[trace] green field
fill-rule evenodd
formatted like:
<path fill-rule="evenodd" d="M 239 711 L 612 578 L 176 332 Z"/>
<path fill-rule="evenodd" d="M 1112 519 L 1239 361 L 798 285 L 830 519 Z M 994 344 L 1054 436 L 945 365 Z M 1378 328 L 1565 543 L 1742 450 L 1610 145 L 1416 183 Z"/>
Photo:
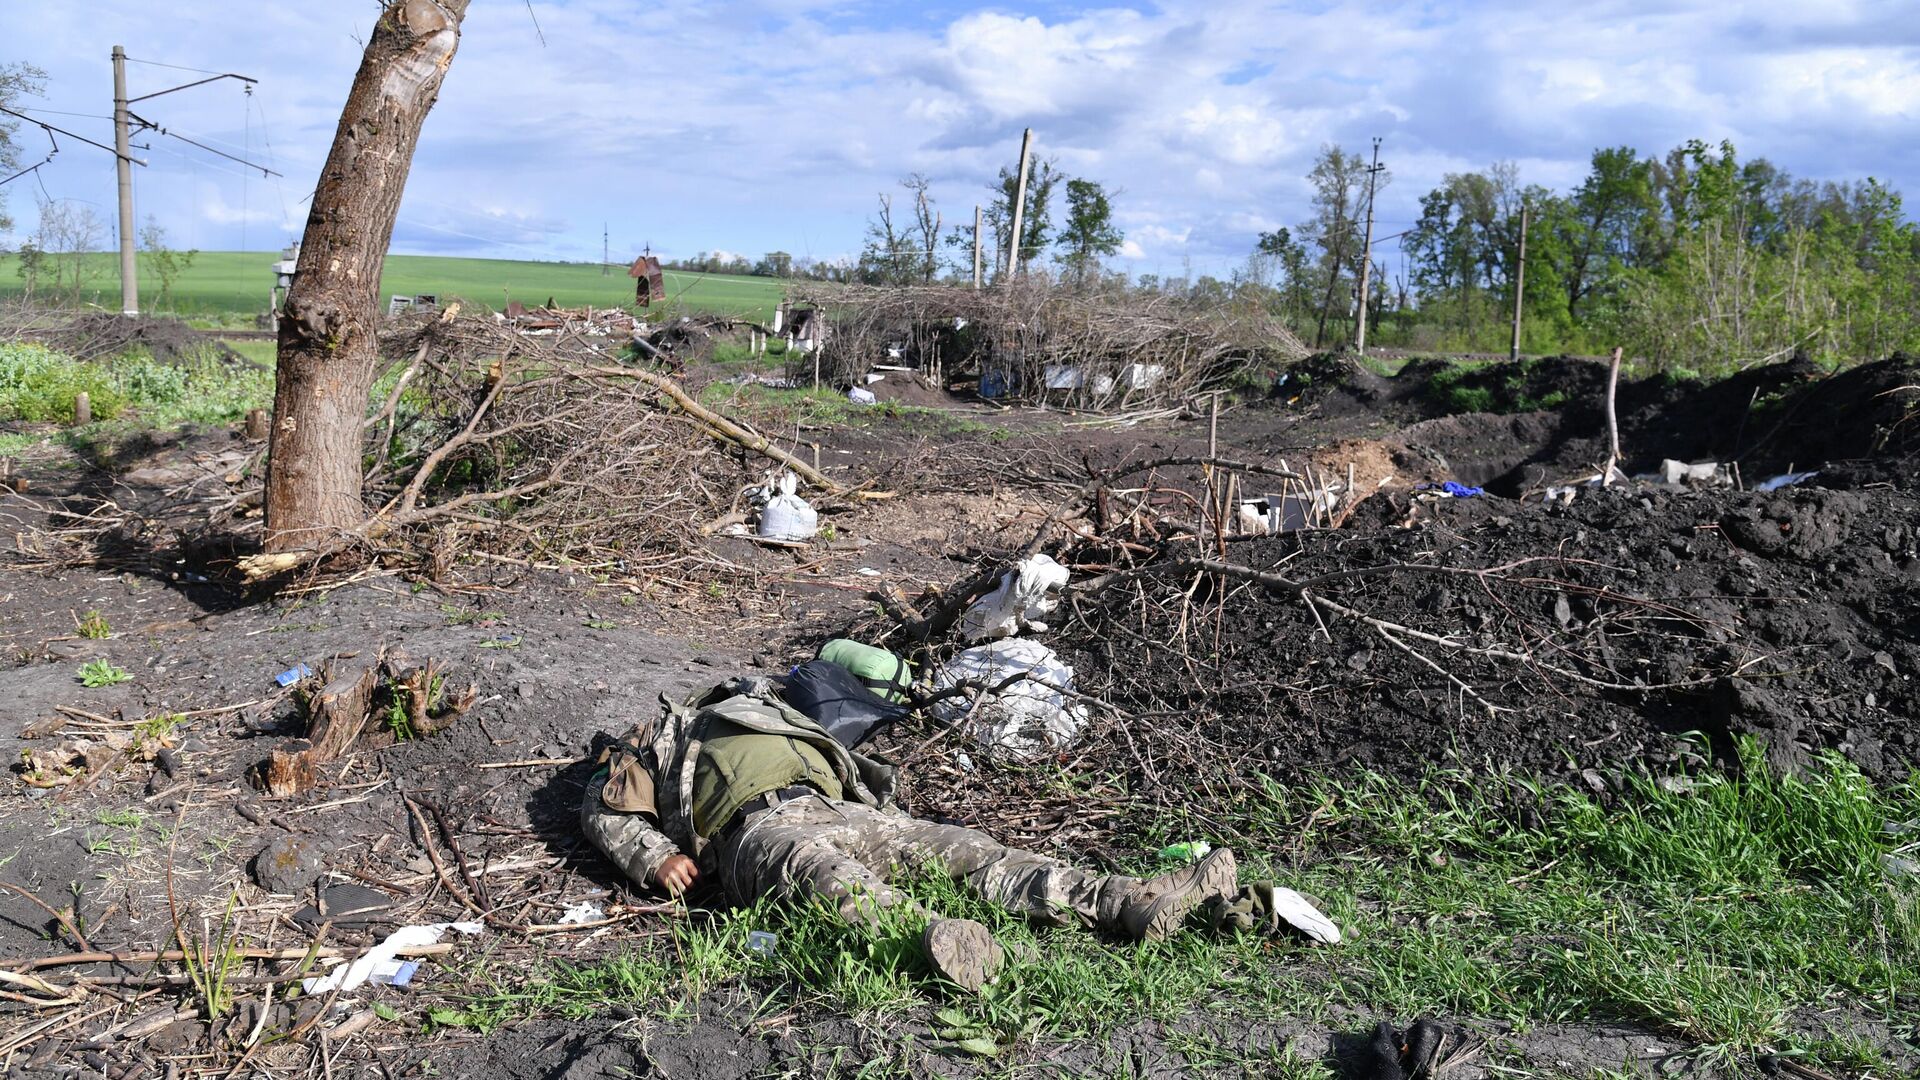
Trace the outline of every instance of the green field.
<path fill-rule="evenodd" d="M 498 310 L 514 299 L 533 307 L 550 299 L 562 306 L 620 307 L 632 301 L 634 283 L 619 266 L 605 276 L 598 265 L 397 255 L 387 258 L 380 295 L 431 293 Z M 174 287 L 171 308 L 178 315 L 200 317 L 247 316 L 267 310 L 277 252 L 201 252 Z M 770 278 L 691 274 L 666 272 L 667 296 L 681 309 L 769 319 L 781 293 L 778 281 Z M 117 258 L 109 252 L 84 256 L 88 279 L 83 301 L 112 309 L 118 304 Z M 0 299 L 19 295 L 24 289 L 16 256 L 0 255 Z M 158 304 L 158 283 L 143 265 L 140 284 L 143 310 Z"/>

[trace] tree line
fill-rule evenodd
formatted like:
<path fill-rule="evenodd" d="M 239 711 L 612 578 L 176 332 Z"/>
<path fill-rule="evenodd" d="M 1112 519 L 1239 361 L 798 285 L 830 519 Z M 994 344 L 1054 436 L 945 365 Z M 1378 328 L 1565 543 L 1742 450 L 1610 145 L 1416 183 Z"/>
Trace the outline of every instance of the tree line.
<path fill-rule="evenodd" d="M 1900 193 L 1875 179 L 1817 182 L 1793 177 L 1763 157 L 1741 161 L 1732 144 L 1693 140 L 1656 157 L 1625 147 L 1596 149 L 1584 180 L 1568 192 L 1522 183 L 1517 166 L 1502 162 L 1483 171 L 1448 174 L 1419 200 L 1420 217 L 1401 234 L 1397 267 L 1373 255 L 1369 340 L 1386 346 L 1502 352 L 1508 343 L 1519 282 L 1524 349 L 1535 352 L 1601 352 L 1616 345 L 1661 367 L 1726 368 L 1781 359 L 1798 351 L 1832 360 L 1873 358 L 1920 346 L 1920 231 L 1904 214 Z M 1357 155 L 1332 146 L 1322 149 L 1312 173 L 1312 214 L 1303 226 L 1261 234 L 1247 264 L 1226 290 L 1231 295 L 1267 305 L 1322 348 L 1352 340 L 1357 324 L 1365 164 Z M 1524 276 L 1521 272 L 1523 216 L 1526 234 Z"/>

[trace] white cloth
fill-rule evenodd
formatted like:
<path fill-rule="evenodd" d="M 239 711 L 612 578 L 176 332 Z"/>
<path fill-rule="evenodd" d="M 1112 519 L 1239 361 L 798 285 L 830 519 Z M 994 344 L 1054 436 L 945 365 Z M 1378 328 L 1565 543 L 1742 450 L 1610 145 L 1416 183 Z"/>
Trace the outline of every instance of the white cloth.
<path fill-rule="evenodd" d="M 339 966 L 327 975 L 302 980 L 303 990 L 309 995 L 356 989 L 367 982 L 376 970 L 389 971 L 395 967 L 395 959 L 401 950 L 438 943 L 446 930 L 453 929 L 470 936 L 480 934 L 484 928 L 480 922 L 451 922 L 402 927 L 351 963 Z"/>
<path fill-rule="evenodd" d="M 1058 605 L 1058 598 L 1053 594 L 1068 582 L 1070 575 L 1066 568 L 1044 554 L 1028 557 L 1002 577 L 995 591 L 975 602 L 961 618 L 961 631 L 966 641 L 980 641 L 1011 637 L 1025 630 L 1046 631 L 1045 619 Z"/>

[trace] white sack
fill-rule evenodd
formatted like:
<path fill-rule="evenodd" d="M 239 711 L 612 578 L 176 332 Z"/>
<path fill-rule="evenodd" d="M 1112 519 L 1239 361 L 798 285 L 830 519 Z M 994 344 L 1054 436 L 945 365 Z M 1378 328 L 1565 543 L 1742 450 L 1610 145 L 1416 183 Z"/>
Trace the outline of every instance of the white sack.
<path fill-rule="evenodd" d="M 1034 677 L 1015 681 L 1004 689 L 980 702 L 977 710 L 968 696 L 958 696 L 935 703 L 931 710 L 936 718 L 949 723 L 960 722 L 972 709 L 969 731 L 980 743 L 1024 758 L 1069 745 L 1087 719 L 1087 708 L 1059 691 L 1072 689 L 1073 670 L 1046 646 L 1028 639 L 1012 639 L 965 650 L 942 667 L 933 680 L 936 693 L 966 681 L 994 687 L 1020 672 Z"/>
<path fill-rule="evenodd" d="M 789 471 L 780 480 L 780 494 L 771 498 L 761 511 L 758 524 L 758 534 L 763 537 L 791 541 L 803 541 L 811 539 L 817 533 L 817 511 L 797 495 L 797 478 Z"/>

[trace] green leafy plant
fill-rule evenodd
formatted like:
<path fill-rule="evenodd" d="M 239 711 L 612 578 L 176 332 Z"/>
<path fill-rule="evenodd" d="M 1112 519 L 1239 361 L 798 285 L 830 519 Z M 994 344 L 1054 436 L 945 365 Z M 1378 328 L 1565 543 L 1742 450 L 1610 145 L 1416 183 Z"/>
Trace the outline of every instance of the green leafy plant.
<path fill-rule="evenodd" d="M 77 620 L 76 631 L 80 637 L 95 640 L 111 637 L 111 629 L 108 620 L 97 610 L 90 609 Z"/>
<path fill-rule="evenodd" d="M 78 678 L 83 685 L 90 688 L 99 688 L 118 684 L 129 680 L 133 677 L 124 670 L 103 659 L 96 659 L 85 664 L 78 670 Z"/>

